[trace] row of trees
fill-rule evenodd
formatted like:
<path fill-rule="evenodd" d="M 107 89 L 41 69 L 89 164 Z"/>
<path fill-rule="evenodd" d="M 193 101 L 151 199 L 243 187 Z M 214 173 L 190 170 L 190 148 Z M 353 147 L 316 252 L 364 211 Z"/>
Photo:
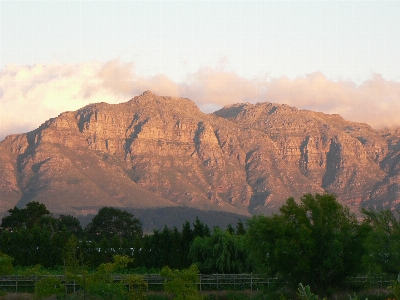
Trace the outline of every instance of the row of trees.
<path fill-rule="evenodd" d="M 151 234 L 143 236 L 140 222 L 129 213 L 113 208 L 106 207 L 101 209 L 86 228 L 82 229 L 78 220 L 71 216 L 52 217 L 42 204 L 32 202 L 22 209 L 15 208 L 9 211 L 10 215 L 4 218 L 1 225 L 0 250 L 14 258 L 14 265 L 27 265 L 41 264 L 47 267 L 64 264 L 73 257 L 79 264 L 95 268 L 101 264 L 110 262 L 115 254 L 135 258 L 128 264 L 130 268 L 144 267 L 147 272 L 152 268 L 160 269 L 168 265 L 172 269 L 187 269 L 194 263 L 202 273 L 230 273 L 259 272 L 271 276 L 281 276 L 295 288 L 300 282 L 311 287 L 321 295 L 327 295 L 335 289 L 342 287 L 346 278 L 362 273 L 387 273 L 395 278 L 400 269 L 400 224 L 395 211 L 385 211 L 362 210 L 363 217 L 360 221 L 348 208 L 341 205 L 333 194 L 306 194 L 297 202 L 290 197 L 281 208 L 279 213 L 271 216 L 255 216 L 248 220 L 246 230 L 242 222 L 238 222 L 236 228 L 230 226 L 225 230 L 218 228 L 211 230 L 198 219 L 192 224 L 185 222 L 181 230 L 164 227 L 161 231 L 156 230 Z"/>
<path fill-rule="evenodd" d="M 139 220 L 130 213 L 125 211 L 110 207 L 103 207 L 86 227 L 82 228 L 77 218 L 69 215 L 61 215 L 54 218 L 42 203 L 31 202 L 23 209 L 16 208 L 9 210 L 9 215 L 3 218 L 1 225 L 0 242 L 0 250 L 14 258 L 14 265 L 29 266 L 40 264 L 47 268 L 65 265 L 65 249 L 73 245 L 78 253 L 84 257 L 85 265 L 92 268 L 96 268 L 102 263 L 110 262 L 115 254 L 124 255 L 134 258 L 134 262 L 129 264 L 129 268 L 143 268 L 145 272 L 154 269 L 159 270 L 165 266 L 169 266 L 175 269 L 181 269 L 190 267 L 194 259 L 198 259 L 200 248 L 198 247 L 190 253 L 192 242 L 197 238 L 216 238 L 223 234 L 236 240 L 240 234 L 242 240 L 240 245 L 242 249 L 245 230 L 243 222 L 239 221 L 236 229 L 229 225 L 226 232 L 216 227 L 212 232 L 208 226 L 198 219 L 192 224 L 187 221 L 182 225 L 182 229 L 165 227 L 161 230 L 154 230 L 151 234 L 143 235 L 142 226 Z M 227 269 L 233 272 L 246 270 L 232 267 L 221 269 L 206 267 L 201 271 L 220 272 Z M 202 244 L 199 239 L 196 244 Z M 247 258 L 242 253 L 243 259 Z M 236 251 L 235 247 L 231 250 Z"/>

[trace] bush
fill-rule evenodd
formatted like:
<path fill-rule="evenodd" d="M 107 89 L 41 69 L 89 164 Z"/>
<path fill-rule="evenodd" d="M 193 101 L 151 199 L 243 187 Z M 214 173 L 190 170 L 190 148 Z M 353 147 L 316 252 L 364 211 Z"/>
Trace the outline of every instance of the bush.
<path fill-rule="evenodd" d="M 175 299 L 179 300 L 182 299 L 192 300 L 201 299 L 201 295 L 199 293 L 197 289 L 197 283 L 199 280 L 198 273 L 199 273 L 198 269 L 196 265 L 192 265 L 190 268 L 181 270 L 172 270 L 168 267 L 164 267 L 161 272 L 161 276 L 165 278 L 164 286 L 165 290 L 168 294 L 174 295 Z"/>
<path fill-rule="evenodd" d="M 34 295 L 36 299 L 41 299 L 52 296 L 53 295 L 61 295 L 65 293 L 65 286 L 62 284 L 61 279 L 53 276 L 49 276 L 51 277 L 46 277 L 41 279 L 35 283 L 34 291 Z"/>
<path fill-rule="evenodd" d="M 127 292 L 128 299 L 133 300 L 141 300 L 146 299 L 147 284 L 144 280 L 143 276 L 137 275 L 126 275 L 122 281 L 122 282 L 124 286 L 128 286 L 128 294 Z"/>
<path fill-rule="evenodd" d="M 93 299 L 118 300 L 124 300 L 125 298 L 126 291 L 124 286 L 120 283 L 113 283 L 100 282 L 96 283 L 92 283 L 87 290 L 88 299 Z"/>
<path fill-rule="evenodd" d="M 14 268 L 12 262 L 13 262 L 13 258 L 8 255 L 3 253 L 0 250 L 0 275 L 8 275 L 14 273 Z"/>

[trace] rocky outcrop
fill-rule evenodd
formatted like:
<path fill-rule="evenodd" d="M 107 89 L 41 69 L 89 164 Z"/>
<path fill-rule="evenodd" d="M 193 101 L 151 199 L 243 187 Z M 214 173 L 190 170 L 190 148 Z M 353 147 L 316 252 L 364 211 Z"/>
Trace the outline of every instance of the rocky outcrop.
<path fill-rule="evenodd" d="M 388 157 L 389 147 L 387 138 L 365 124 L 349 122 L 337 115 L 329 115 L 305 110 L 301 110 L 285 105 L 266 103 L 253 104 L 242 104 L 225 107 L 214 114 L 231 120 L 244 128 L 254 128 L 268 135 L 275 143 L 275 155 L 279 155 L 289 166 L 290 170 L 299 170 L 302 174 L 298 181 L 302 177 L 314 185 L 313 191 L 320 189 L 335 193 L 343 201 L 357 209 L 371 200 L 371 193 L 374 187 L 388 175 L 381 167 L 382 162 Z M 396 165 L 392 161 L 389 165 Z"/>
<path fill-rule="evenodd" d="M 54 213 L 90 214 L 102 206 L 133 208 L 186 206 L 206 210 L 217 210 L 245 214 L 270 213 L 276 211 L 289 196 L 299 197 L 306 193 L 334 192 L 341 200 L 357 210 L 360 206 L 385 207 L 400 207 L 400 136 L 399 131 L 377 132 L 367 125 L 347 121 L 337 115 L 328 115 L 273 103 L 239 104 L 226 107 L 210 115 L 202 113 L 190 99 L 164 97 L 147 92 L 124 103 L 113 105 L 103 103 L 91 104 L 75 112 L 67 112 L 47 121 L 37 129 L 26 134 L 8 136 L 0 145 L 0 190 L 2 197 L 0 211 L 4 212 L 15 205 L 22 206 L 33 200 L 43 202 Z"/>

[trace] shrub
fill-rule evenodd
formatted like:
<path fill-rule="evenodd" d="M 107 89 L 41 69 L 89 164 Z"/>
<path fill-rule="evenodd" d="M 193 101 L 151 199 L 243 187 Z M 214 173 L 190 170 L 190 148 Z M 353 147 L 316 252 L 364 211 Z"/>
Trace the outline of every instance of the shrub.
<path fill-rule="evenodd" d="M 144 279 L 143 276 L 137 275 L 126 275 L 122 281 L 123 285 L 128 286 L 128 293 L 127 295 L 128 299 L 133 300 L 139 300 L 146 299 L 147 284 Z"/>
<path fill-rule="evenodd" d="M 201 299 L 201 295 L 199 293 L 197 289 L 197 283 L 199 279 L 198 275 L 199 271 L 196 265 L 192 265 L 190 268 L 181 270 L 172 270 L 168 267 L 164 267 L 161 271 L 161 276 L 165 278 L 164 287 L 166 292 L 175 296 L 174 299 L 179 300 L 184 299 L 189 300 L 194 300 Z"/>
<path fill-rule="evenodd" d="M 34 295 L 36 299 L 41 299 L 52 296 L 53 295 L 62 295 L 65 291 L 65 286 L 62 284 L 61 279 L 53 276 L 49 276 L 51 277 L 46 277 L 41 279 L 35 283 L 34 291 Z"/>

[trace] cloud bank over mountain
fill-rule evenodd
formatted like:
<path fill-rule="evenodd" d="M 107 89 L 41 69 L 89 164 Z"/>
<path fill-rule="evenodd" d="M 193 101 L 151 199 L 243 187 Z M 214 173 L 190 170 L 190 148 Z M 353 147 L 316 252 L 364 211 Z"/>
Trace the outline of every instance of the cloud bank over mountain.
<path fill-rule="evenodd" d="M 146 90 L 150 90 L 157 94 L 190 98 L 204 111 L 211 112 L 225 105 L 242 102 L 270 102 L 283 103 L 303 109 L 308 109 L 332 114 L 336 113 L 351 121 L 367 123 L 377 129 L 400 126 L 400 82 L 386 80 L 379 74 L 360 84 L 345 80 L 331 80 L 321 73 L 317 72 L 293 79 L 285 78 L 255 78 L 251 80 L 241 77 L 237 73 L 221 68 L 204 67 L 188 75 L 185 82 L 175 82 L 166 76 L 159 74 L 149 77 L 143 77 L 135 73 L 135 63 L 126 63 L 119 60 L 112 60 L 104 63 L 98 62 L 88 62 L 77 64 L 36 64 L 31 66 L 7 65 L 0 72 L 0 141 L 8 134 L 25 132 L 33 129 L 46 120 L 64 111 L 75 110 L 90 103 L 100 102 L 117 103 L 124 102 Z"/>

